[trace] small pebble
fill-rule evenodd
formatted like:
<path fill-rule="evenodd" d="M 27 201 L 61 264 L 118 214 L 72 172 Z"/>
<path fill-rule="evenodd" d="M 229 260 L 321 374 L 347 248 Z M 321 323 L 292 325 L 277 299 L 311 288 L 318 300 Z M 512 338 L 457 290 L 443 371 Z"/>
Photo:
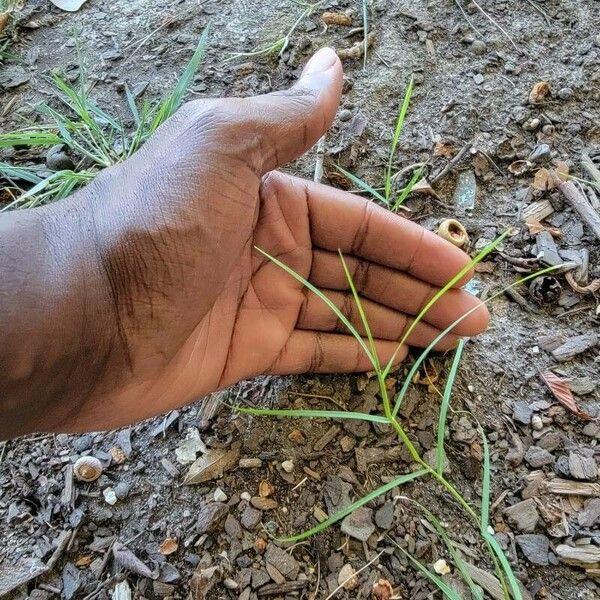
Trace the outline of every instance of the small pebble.
<path fill-rule="evenodd" d="M 110 505 L 115 505 L 118 499 L 114 489 L 109 487 L 103 490 L 103 495 L 106 502 Z"/>
<path fill-rule="evenodd" d="M 482 74 L 478 73 L 474 75 L 473 79 L 475 83 L 475 84 L 479 85 L 483 83 L 485 80 L 484 76 Z"/>
<path fill-rule="evenodd" d="M 285 472 L 289 473 L 293 472 L 294 468 L 294 464 L 292 460 L 287 460 L 281 463 L 282 468 Z"/>
<path fill-rule="evenodd" d="M 487 51 L 487 46 L 485 42 L 481 40 L 474 40 L 472 44 L 471 45 L 471 49 L 474 53 L 478 55 L 482 55 L 486 53 Z"/>
<path fill-rule="evenodd" d="M 115 494 L 118 499 L 121 500 L 125 499 L 129 494 L 131 487 L 128 483 L 123 481 L 124 482 L 120 482 L 115 486 L 114 491 Z"/>
<path fill-rule="evenodd" d="M 573 94 L 573 89 L 569 87 L 566 87 L 559 89 L 557 93 L 557 97 L 562 100 L 567 100 L 571 98 Z"/>
<path fill-rule="evenodd" d="M 228 498 L 224 491 L 220 488 L 218 486 L 214 492 L 213 496 L 215 501 L 218 502 L 225 502 Z"/>
<path fill-rule="evenodd" d="M 240 496 L 241 500 L 250 501 L 251 497 L 251 495 L 247 492 L 245 491 L 240 494 Z"/>
<path fill-rule="evenodd" d="M 538 431 L 542 429 L 544 425 L 542 420 L 540 416 L 538 415 L 533 415 L 531 419 L 531 424 L 533 429 Z"/>
<path fill-rule="evenodd" d="M 344 122 L 349 121 L 352 117 L 352 111 L 348 109 L 342 109 L 339 113 L 338 117 L 340 121 Z"/>
<path fill-rule="evenodd" d="M 242 468 L 260 468 L 262 465 L 262 460 L 258 458 L 243 458 L 239 460 L 239 467 Z"/>

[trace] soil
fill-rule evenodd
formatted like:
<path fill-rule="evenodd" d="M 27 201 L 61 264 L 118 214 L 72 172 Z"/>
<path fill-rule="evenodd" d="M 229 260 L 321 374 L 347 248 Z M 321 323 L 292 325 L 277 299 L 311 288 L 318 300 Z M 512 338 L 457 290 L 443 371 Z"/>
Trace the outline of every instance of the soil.
<path fill-rule="evenodd" d="M 491 573 L 490 558 L 458 507 L 430 479 L 410 483 L 372 502 L 361 516 L 366 542 L 344 534 L 338 525 L 291 548 L 269 539 L 313 527 L 319 510 L 327 512 L 346 494 L 353 500 L 412 467 L 387 430 L 358 423 L 264 419 L 231 413 L 219 400 L 264 406 L 375 410 L 379 402 L 374 381 L 363 375 L 256 380 L 163 417 L 118 432 L 26 437 L 0 445 L 0 591 L 24 569 L 23 583 L 10 593 L 14 598 L 120 598 L 126 586 L 136 598 L 325 598 L 336 589 L 342 566 L 360 569 L 355 590 L 338 590 L 336 598 L 389 598 L 379 580 L 388 580 L 397 598 L 431 598 L 431 585 L 395 550 L 394 540 L 429 566 L 448 554 L 418 511 L 397 497 L 400 493 L 420 501 L 442 519 L 466 560 Z M 545 238 L 530 232 L 521 214 L 531 202 L 548 199 L 554 212 L 545 219 L 546 226 L 558 229 L 558 261 L 579 261 L 589 252 L 588 282 L 600 276 L 600 243 L 559 191 L 533 188 L 535 172 L 563 160 L 576 177 L 591 179 L 581 165 L 582 154 L 600 151 L 600 13 L 597 0 L 479 1 L 491 20 L 467 0 L 454 2 L 372 0 L 369 12 L 373 43 L 364 69 L 361 58 L 344 61 L 346 82 L 338 118 L 327 137 L 324 182 L 350 187 L 334 168 L 335 163 L 379 186 L 397 112 L 411 73 L 417 84 L 401 140 L 398 169 L 424 161 L 437 196 L 413 194 L 407 203 L 411 218 L 434 230 L 445 217 L 460 219 L 470 236 L 472 254 L 510 226 L 516 230 L 476 275 L 472 290 L 486 298 L 532 268 L 521 261 L 535 257 Z M 569 360 L 558 362 L 550 337 L 566 339 L 599 331 L 598 294 L 576 294 L 561 273 L 558 302 L 537 301 L 525 288 L 492 301 L 490 330 L 468 343 L 453 397 L 453 409 L 471 411 L 488 434 L 492 461 L 492 525 L 525 588 L 537 598 L 599 598 L 600 496 L 596 483 L 600 461 L 600 355 L 597 337 Z M 346 49 L 362 39 L 361 2 L 327 0 L 299 25 L 282 57 L 260 56 L 225 61 L 235 52 L 251 51 L 283 36 L 303 8 L 271 0 L 234 2 L 137 0 L 133 2 L 87 1 L 78 13 L 64 13 L 44 0 L 29 0 L 11 32 L 13 60 L 0 67 L 0 128 L 6 133 L 36 118 L 35 103 L 56 100 L 48 76 L 55 70 L 75 74 L 79 70 L 75 39 L 79 42 L 98 104 L 127 115 L 124 83 L 153 101 L 172 87 L 207 24 L 211 24 L 210 48 L 188 97 L 262 94 L 291 85 L 311 52 L 325 45 Z M 453 413 L 447 444 L 450 480 L 476 505 L 481 495 L 481 447 L 473 419 Z M 416 384 L 401 412 L 405 424 L 424 453 L 434 447 L 439 398 L 433 386 Z M 222 476 L 196 485 L 182 484 L 189 465 L 177 460 L 186 439 L 198 457 L 222 448 L 234 453 Z M 548 369 L 570 380 L 576 403 L 595 420 L 585 421 L 556 401 L 538 375 Z M 103 475 L 93 483 L 74 482 L 72 464 L 82 455 L 95 455 L 104 465 Z M 472 211 L 455 203 L 455 189 L 469 179 L 475 174 L 476 198 Z M 353 27 L 324 26 L 319 16 L 325 11 L 349 12 Z M 597 562 L 566 564 L 564 546 L 588 549 Z M 316 155 L 312 150 L 288 170 L 312 178 Z M 561 479 L 583 486 L 570 495 L 551 493 L 543 484 Z M 427 368 L 443 380 L 451 357 L 436 356 Z M 43 164 L 44 156 L 6 152 L 2 160 Z M 533 86 L 548 81 L 551 90 L 538 104 L 528 101 Z M 446 577 L 464 598 L 470 598 L 453 569 Z M 376 463 L 365 466 L 357 458 L 375 447 Z M 516 160 L 530 160 L 522 176 L 511 174 Z M 260 467 L 243 468 L 239 459 L 260 459 Z M 389 385 L 397 387 L 407 370 L 401 369 Z M 463 158 L 441 172 L 465 145 Z"/>

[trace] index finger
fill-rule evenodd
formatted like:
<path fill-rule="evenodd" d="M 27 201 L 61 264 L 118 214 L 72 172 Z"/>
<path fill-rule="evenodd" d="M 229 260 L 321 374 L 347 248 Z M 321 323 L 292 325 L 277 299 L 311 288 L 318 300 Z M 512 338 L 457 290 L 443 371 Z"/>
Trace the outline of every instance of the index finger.
<path fill-rule="evenodd" d="M 312 244 L 326 250 L 348 253 L 388 267 L 406 272 L 417 278 L 438 286 L 443 286 L 466 266 L 470 260 L 469 256 L 439 236 L 408 220 L 364 198 L 325 185 L 302 180 L 306 190 L 310 220 Z M 458 286 L 462 285 L 472 277 L 472 271 L 458 282 Z"/>

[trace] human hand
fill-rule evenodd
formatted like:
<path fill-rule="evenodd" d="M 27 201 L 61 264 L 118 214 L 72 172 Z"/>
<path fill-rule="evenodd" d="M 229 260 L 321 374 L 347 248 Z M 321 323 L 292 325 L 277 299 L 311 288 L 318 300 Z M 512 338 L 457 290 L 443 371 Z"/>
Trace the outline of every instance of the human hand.
<path fill-rule="evenodd" d="M 90 214 L 93 246 L 86 255 L 94 264 L 92 282 L 86 285 L 85 309 L 98 316 L 98 327 L 87 325 L 83 344 L 97 347 L 99 355 L 78 366 L 79 388 L 86 392 L 63 402 L 53 421 L 44 421 L 43 428 L 77 430 L 117 427 L 172 409 L 243 379 L 266 373 L 353 372 L 371 368 L 359 345 L 319 299 L 254 248 L 261 248 L 322 289 L 361 330 L 337 251 L 343 252 L 365 305 L 381 361 L 388 361 L 397 347 L 397 341 L 422 306 L 469 261 L 467 255 L 427 230 L 361 197 L 273 171 L 311 148 L 333 121 L 341 93 L 342 67 L 333 50 L 323 49 L 311 59 L 298 83 L 290 90 L 247 99 L 228 98 L 190 101 L 127 162 L 104 172 L 93 183 L 67 202 Z M 408 339 L 409 344 L 422 347 L 479 301 L 465 291 L 453 288 L 438 301 Z M 438 347 L 443 350 L 455 345 L 457 335 L 472 336 L 486 328 L 488 316 L 484 306 L 465 319 Z M 399 361 L 407 354 L 404 347 L 398 354 Z"/>

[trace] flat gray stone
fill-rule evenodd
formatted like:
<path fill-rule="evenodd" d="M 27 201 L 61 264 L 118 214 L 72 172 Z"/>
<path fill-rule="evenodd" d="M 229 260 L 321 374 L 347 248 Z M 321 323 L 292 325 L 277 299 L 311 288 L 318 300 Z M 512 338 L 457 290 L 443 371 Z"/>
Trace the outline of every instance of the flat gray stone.
<path fill-rule="evenodd" d="M 517 528 L 519 531 L 526 532 L 533 532 L 539 520 L 539 516 L 534 499 L 530 498 L 522 501 L 505 509 L 504 514 L 507 518 L 510 524 Z"/>
<path fill-rule="evenodd" d="M 382 529 L 386 530 L 392 527 L 394 518 L 394 507 L 393 502 L 387 501 L 375 512 L 375 522 L 377 526 Z"/>
<path fill-rule="evenodd" d="M 583 510 L 579 512 L 577 517 L 579 525 L 583 527 L 592 527 L 600 521 L 600 498 L 593 498 L 585 502 Z"/>
<path fill-rule="evenodd" d="M 549 540 L 545 535 L 537 534 L 523 534 L 515 537 L 517 544 L 529 562 L 536 565 L 545 566 L 549 564 L 548 556 L 549 546 Z"/>
<path fill-rule="evenodd" d="M 297 578 L 300 568 L 299 564 L 292 555 L 271 542 L 268 545 L 265 554 L 265 560 L 267 564 L 272 566 L 287 579 L 293 581 Z"/>
<path fill-rule="evenodd" d="M 598 468 L 595 460 L 593 456 L 584 456 L 576 452 L 570 452 L 569 457 L 569 470 L 572 477 L 579 480 L 583 480 L 592 481 L 597 479 L 598 473 Z"/>
<path fill-rule="evenodd" d="M 544 449 L 534 445 L 529 447 L 525 455 L 524 459 L 531 467 L 535 468 L 539 468 L 546 465 L 552 464 L 555 460 L 553 455 L 551 453 Z"/>
<path fill-rule="evenodd" d="M 341 529 L 342 532 L 349 536 L 364 542 L 375 532 L 376 528 L 373 522 L 373 511 L 365 506 L 359 508 L 342 520 Z"/>

